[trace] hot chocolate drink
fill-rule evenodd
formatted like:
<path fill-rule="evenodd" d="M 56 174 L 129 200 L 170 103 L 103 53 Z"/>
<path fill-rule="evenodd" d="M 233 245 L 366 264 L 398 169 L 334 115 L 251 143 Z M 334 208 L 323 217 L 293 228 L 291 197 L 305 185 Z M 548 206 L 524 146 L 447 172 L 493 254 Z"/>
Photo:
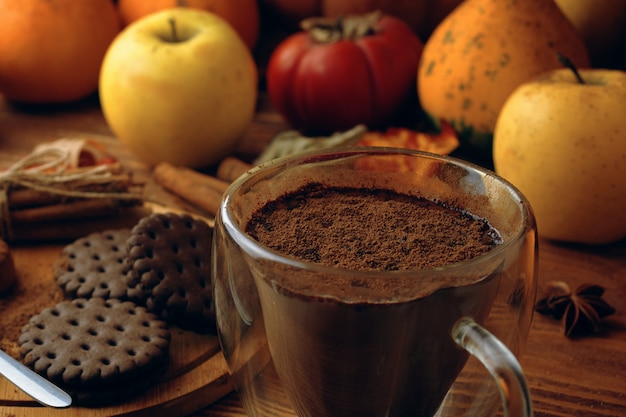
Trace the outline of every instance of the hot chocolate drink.
<path fill-rule="evenodd" d="M 450 336 L 451 329 L 459 318 L 469 316 L 480 322 L 487 316 L 498 286 L 498 263 L 479 270 L 465 266 L 462 271 L 442 267 L 478 257 L 492 250 L 501 242 L 498 232 L 485 220 L 460 209 L 417 197 L 382 189 L 340 188 L 313 183 L 265 204 L 250 217 L 245 232 L 264 246 L 294 259 L 293 265 L 272 266 L 271 273 L 264 270 L 262 261 L 259 270 L 253 272 L 262 310 L 267 342 L 276 371 L 294 409 L 303 417 L 335 416 L 339 417 L 432 416 L 467 359 L 467 352 L 456 345 Z M 300 261 L 317 264 L 319 268 L 301 268 Z"/>

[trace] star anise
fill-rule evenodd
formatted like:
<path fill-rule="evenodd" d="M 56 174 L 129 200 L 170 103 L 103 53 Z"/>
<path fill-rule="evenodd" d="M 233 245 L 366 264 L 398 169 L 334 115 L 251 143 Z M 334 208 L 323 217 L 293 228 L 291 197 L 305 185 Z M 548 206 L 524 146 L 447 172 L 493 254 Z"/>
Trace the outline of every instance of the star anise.
<path fill-rule="evenodd" d="M 615 309 L 601 298 L 605 289 L 599 285 L 587 284 L 582 284 L 572 293 L 567 283 L 560 281 L 550 281 L 548 285 L 547 294 L 537 302 L 535 308 L 540 314 L 549 315 L 562 320 L 565 336 L 570 337 L 581 336 L 592 333 L 596 333 L 600 331 L 602 319 L 614 313 Z"/>

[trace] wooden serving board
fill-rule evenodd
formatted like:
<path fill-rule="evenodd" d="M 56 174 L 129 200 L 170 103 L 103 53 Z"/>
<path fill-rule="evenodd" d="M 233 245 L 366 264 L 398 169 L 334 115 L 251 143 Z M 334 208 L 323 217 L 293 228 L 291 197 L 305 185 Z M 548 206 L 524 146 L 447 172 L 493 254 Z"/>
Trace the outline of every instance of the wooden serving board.
<path fill-rule="evenodd" d="M 201 335 L 173 328 L 170 351 L 171 362 L 166 373 L 155 386 L 134 399 L 108 407 L 94 408 L 86 408 L 73 406 L 65 409 L 55 409 L 42 406 L 0 375 L 0 417 L 59 417 L 134 416 L 167 417 L 188 415 L 205 407 L 223 397 L 232 391 L 225 362 L 216 335 Z M 11 356 L 19 358 L 17 341 L 7 329 L 24 323 L 34 314 L 39 313 L 39 306 L 47 297 L 51 306 L 57 304 L 59 295 L 54 293 L 55 289 L 52 274 L 52 265 L 64 245 L 42 245 L 12 247 L 11 250 L 18 276 L 18 281 L 11 293 L 0 296 L 0 346 Z M 17 319 L 15 312 L 20 309 Z M 7 320 L 15 321 L 10 324 Z"/>

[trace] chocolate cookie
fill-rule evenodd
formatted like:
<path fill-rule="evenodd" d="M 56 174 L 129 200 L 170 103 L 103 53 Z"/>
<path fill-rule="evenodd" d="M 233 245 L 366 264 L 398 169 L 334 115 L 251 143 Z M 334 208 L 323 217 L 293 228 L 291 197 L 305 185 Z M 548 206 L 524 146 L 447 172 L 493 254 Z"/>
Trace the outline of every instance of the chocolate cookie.
<path fill-rule="evenodd" d="M 124 299 L 127 292 L 128 278 L 125 274 L 125 260 L 126 242 L 130 235 L 130 228 L 93 233 L 75 241 L 64 248 L 53 266 L 53 273 L 56 281 L 60 286 L 67 298 L 86 298 L 95 297 Z"/>
<path fill-rule="evenodd" d="M 211 269 L 212 229 L 203 221 L 184 214 L 164 213 L 156 213 L 144 218 L 132 229 L 127 248 L 127 261 L 130 280 L 128 293 L 130 297 L 167 321 L 183 329 L 204 333 L 215 331 L 215 320 L 210 273 Z"/>
<path fill-rule="evenodd" d="M 102 405 L 128 398 L 154 384 L 165 370 L 169 361 L 169 349 L 170 333 L 166 324 L 144 308 L 129 301 L 93 297 L 93 298 L 64 301 L 33 316 L 23 328 L 19 339 L 20 351 L 24 363 L 35 371 L 67 390 L 72 396 L 75 403 L 83 405 Z"/>

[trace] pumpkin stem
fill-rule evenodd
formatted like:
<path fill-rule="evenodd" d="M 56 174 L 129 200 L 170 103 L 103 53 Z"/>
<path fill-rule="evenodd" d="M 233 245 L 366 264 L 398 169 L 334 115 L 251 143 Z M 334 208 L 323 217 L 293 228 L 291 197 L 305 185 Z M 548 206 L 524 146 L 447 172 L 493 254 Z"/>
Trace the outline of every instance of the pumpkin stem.
<path fill-rule="evenodd" d="M 571 70 L 574 74 L 577 80 L 580 84 L 586 84 L 586 83 L 579 73 L 576 67 L 570 59 L 564 55 L 560 53 L 557 53 L 557 57 L 560 63 L 567 68 Z"/>
<path fill-rule="evenodd" d="M 301 22 L 300 26 L 303 30 L 308 32 L 315 42 L 322 43 L 333 43 L 342 40 L 355 40 L 362 37 L 373 35 L 379 31 L 377 23 L 382 16 L 381 11 L 375 11 L 363 15 L 355 16 L 341 16 L 337 18 L 315 17 L 305 19 Z"/>

